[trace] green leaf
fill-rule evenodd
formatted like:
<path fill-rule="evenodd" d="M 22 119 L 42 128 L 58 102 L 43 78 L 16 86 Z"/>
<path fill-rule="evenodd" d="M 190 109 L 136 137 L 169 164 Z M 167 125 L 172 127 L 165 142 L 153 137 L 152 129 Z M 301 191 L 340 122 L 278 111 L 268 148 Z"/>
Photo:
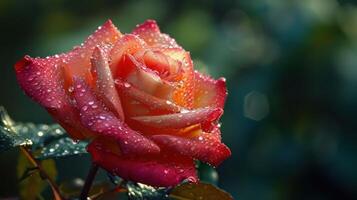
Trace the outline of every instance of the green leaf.
<path fill-rule="evenodd" d="M 18 122 L 14 122 L 3 107 L 0 107 L 0 121 L 1 119 L 0 128 L 0 151 L 3 151 L 13 147 L 24 145 L 31 145 L 33 150 L 42 147 L 47 143 L 57 138 L 63 137 L 65 135 L 65 131 L 57 124 L 49 125 L 44 124 L 22 123 Z"/>
<path fill-rule="evenodd" d="M 7 113 L 5 109 L 2 107 L 0 107 L 0 151 L 4 151 L 9 149 L 15 146 L 18 146 L 24 144 L 30 143 L 30 141 L 27 141 L 19 135 L 16 131 L 14 127 L 14 123 Z"/>
<path fill-rule="evenodd" d="M 127 181 L 126 186 L 128 190 L 129 199 L 134 200 L 167 200 L 169 199 L 167 194 L 168 190 L 167 188 L 154 188 L 154 187 L 139 183 L 128 182 Z"/>
<path fill-rule="evenodd" d="M 0 106 L 0 152 L 4 151 L 17 146 L 26 145 L 30 146 L 36 157 L 40 159 L 44 159 L 68 156 L 80 154 L 87 153 L 85 148 L 88 142 L 82 141 L 77 143 L 72 141 L 67 135 L 64 129 L 60 125 L 56 124 L 49 125 L 45 124 L 38 124 L 28 123 L 14 122 L 10 117 L 4 108 Z"/>
<path fill-rule="evenodd" d="M 71 139 L 67 137 L 65 137 L 54 141 L 42 148 L 40 153 L 36 158 L 43 160 L 43 159 L 62 157 L 72 155 L 84 154 L 88 152 L 86 150 L 87 142 L 83 141 L 77 142 L 75 142 Z"/>
<path fill-rule="evenodd" d="M 172 190 L 169 196 L 171 199 L 180 200 L 218 200 L 216 199 L 223 200 L 232 200 L 233 198 L 230 194 L 210 184 L 201 182 L 197 184 L 191 183 L 185 183 L 178 186 Z"/>
<path fill-rule="evenodd" d="M 122 183 L 123 179 L 120 177 L 112 174 L 108 172 L 106 173 L 109 180 L 109 181 L 115 185 L 117 185 L 121 183 Z"/>
<path fill-rule="evenodd" d="M 33 173 L 34 171 L 28 170 L 34 167 L 33 166 L 23 154 L 20 154 L 18 159 L 17 172 L 18 177 L 23 179 L 19 184 L 19 190 L 21 198 L 22 199 L 32 200 L 38 199 L 42 192 L 48 184 L 43 180 L 42 179 L 40 175 L 38 170 Z M 41 162 L 41 164 L 44 170 L 52 180 L 55 180 L 56 175 L 57 177 L 57 172 L 55 164 L 56 163 L 52 160 L 46 160 Z M 23 180 L 25 174 L 30 172 L 28 171 L 32 172 L 24 179 Z"/>

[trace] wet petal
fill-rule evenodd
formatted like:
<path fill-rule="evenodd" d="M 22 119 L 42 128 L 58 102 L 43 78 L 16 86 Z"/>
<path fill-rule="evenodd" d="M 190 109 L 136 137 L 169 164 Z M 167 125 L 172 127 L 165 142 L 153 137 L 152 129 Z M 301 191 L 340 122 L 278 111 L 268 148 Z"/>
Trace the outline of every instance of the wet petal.
<path fill-rule="evenodd" d="M 227 93 L 226 85 L 224 77 L 217 80 L 215 80 L 208 76 L 202 74 L 196 71 L 195 72 L 195 79 L 194 100 L 194 106 L 195 108 L 206 107 L 210 107 L 221 108 L 223 109 Z"/>
<path fill-rule="evenodd" d="M 201 135 L 195 138 L 185 138 L 176 136 L 166 135 L 157 135 L 151 136 L 153 140 L 163 148 L 166 148 L 174 151 L 177 153 L 197 159 L 215 166 L 217 166 L 224 160 L 231 155 L 229 148 L 219 141 L 216 136 L 210 133 L 202 133 Z"/>
<path fill-rule="evenodd" d="M 89 145 L 88 150 L 91 153 L 93 161 L 110 172 L 121 177 L 126 180 L 130 180 L 135 182 L 139 182 L 155 186 L 165 187 L 174 186 L 182 182 L 183 180 L 188 179 L 195 183 L 198 179 L 196 173 L 195 166 L 192 159 L 187 157 L 173 154 L 162 154 L 155 156 L 140 156 L 128 157 L 109 152 L 104 144 L 95 140 Z"/>
<path fill-rule="evenodd" d="M 68 96 L 68 90 L 71 90 L 70 86 L 71 84 L 73 74 L 81 75 L 89 81 L 91 77 L 89 73 L 89 58 L 94 47 L 99 44 L 111 42 L 117 39 L 121 34 L 112 23 L 109 19 L 108 21 L 87 39 L 85 43 L 69 52 L 44 58 L 33 58 L 26 56 L 15 64 L 15 69 L 18 81 L 21 87 L 25 92 L 29 96 L 41 105 L 45 107 L 50 113 L 74 138 L 79 139 L 83 138 L 87 131 L 80 125 L 75 123 L 79 117 Z"/>
<path fill-rule="evenodd" d="M 192 110 L 181 113 L 168 114 L 164 115 L 150 116 L 144 116 L 132 117 L 132 120 L 133 119 L 144 125 L 155 127 L 166 128 L 183 128 L 192 125 L 200 123 L 203 123 L 215 121 L 220 117 L 223 112 L 223 110 L 218 108 L 201 108 L 203 109 Z"/>
<path fill-rule="evenodd" d="M 141 39 L 142 39 L 149 45 L 154 47 L 167 48 L 181 48 L 176 42 L 175 40 L 168 35 L 160 32 L 160 30 L 155 20 L 148 20 L 142 24 L 137 26 L 133 31 L 132 34 L 138 35 Z"/>
<path fill-rule="evenodd" d="M 126 69 L 127 70 L 126 66 L 122 66 L 122 68 L 120 68 L 119 64 L 120 62 L 126 54 L 130 54 L 132 55 L 141 50 L 147 48 L 147 46 L 144 41 L 139 38 L 138 36 L 131 34 L 126 34 L 118 40 L 113 47 L 110 53 L 111 62 L 110 67 L 112 71 L 112 73 L 116 78 L 118 75 L 118 71 L 121 71 L 122 74 L 125 74 Z M 125 75 L 120 75 L 123 76 Z"/>
<path fill-rule="evenodd" d="M 58 64 L 61 61 L 56 57 L 52 57 L 47 59 L 33 58 L 26 56 L 15 64 L 15 70 L 19 85 L 25 92 L 29 96 L 35 101 L 47 109 L 50 114 L 55 118 L 57 122 L 61 124 L 72 137 L 76 139 L 83 139 L 86 132 L 83 127 L 75 123 L 79 117 L 76 111 L 73 107 L 67 95 L 63 85 L 62 72 Z"/>
<path fill-rule="evenodd" d="M 150 140 L 146 138 L 140 134 L 132 130 L 123 122 L 116 118 L 114 114 L 109 111 L 102 102 L 97 99 L 87 84 L 82 79 L 76 78 L 74 80 L 75 85 L 74 96 L 80 113 L 82 124 L 92 131 L 92 132 L 98 136 L 103 136 L 107 137 L 112 138 L 117 141 L 120 146 L 121 150 L 124 154 L 128 154 L 133 153 L 137 154 L 158 153 L 160 150 L 156 144 Z"/>
<path fill-rule="evenodd" d="M 21 87 L 25 92 L 29 96 L 41 105 L 47 108 L 51 108 L 58 109 L 67 103 L 66 94 L 62 84 L 63 83 L 62 78 L 61 70 L 57 64 L 58 60 L 54 58 L 52 60 L 51 58 L 47 59 L 32 58 L 26 55 L 22 60 L 18 61 L 15 65 L 15 69 L 18 81 Z"/>
<path fill-rule="evenodd" d="M 107 59 L 104 55 L 103 51 L 98 47 L 94 50 L 91 60 L 93 70 L 96 76 L 96 88 L 97 94 L 99 94 L 101 98 L 106 105 L 108 107 L 117 114 L 118 118 L 119 116 L 122 121 L 124 121 L 124 115 L 120 99 L 117 92 L 115 87 L 114 82 L 109 66 Z"/>
<path fill-rule="evenodd" d="M 182 70 L 183 70 L 181 78 L 179 81 L 180 83 L 176 88 L 173 95 L 173 99 L 175 103 L 179 105 L 190 109 L 193 108 L 194 98 L 193 92 L 194 88 L 194 76 L 193 63 L 192 61 L 189 53 L 181 49 L 177 48 L 168 48 L 166 49 L 162 49 L 161 52 L 166 55 L 182 63 Z"/>
<path fill-rule="evenodd" d="M 179 79 L 182 75 L 183 70 L 182 69 L 182 65 L 181 61 L 179 61 L 168 56 L 160 52 L 160 50 L 153 51 L 151 50 L 147 50 L 145 51 L 141 51 L 134 55 L 136 59 L 145 64 L 145 66 L 157 72 L 162 79 L 170 81 L 178 81 Z"/>
<path fill-rule="evenodd" d="M 101 26 L 90 36 L 87 39 L 81 46 L 76 47 L 70 52 L 66 54 L 62 54 L 61 56 L 67 75 L 71 77 L 76 76 L 85 78 L 90 82 L 90 74 L 91 64 L 90 60 L 93 51 L 95 47 L 99 45 L 101 46 L 110 48 L 122 35 L 113 24 L 110 19 Z M 72 79 L 67 77 L 67 81 Z"/>
<path fill-rule="evenodd" d="M 173 91 L 175 90 L 174 85 L 166 81 L 161 79 L 161 78 L 158 74 L 137 61 L 134 57 L 130 55 L 126 55 L 127 58 L 125 64 L 126 68 L 130 68 L 133 70 L 132 71 L 128 73 L 126 77 L 120 77 L 122 78 L 136 87 L 141 90 L 151 95 L 168 100 L 171 100 Z"/>
<path fill-rule="evenodd" d="M 125 96 L 129 97 L 147 106 L 149 109 L 159 111 L 166 111 L 176 113 L 174 112 L 179 112 L 182 108 L 175 104 L 169 101 L 161 99 L 146 93 L 136 88 L 130 84 L 126 82 L 121 81 L 120 79 L 115 80 L 115 81 L 118 91 Z"/>

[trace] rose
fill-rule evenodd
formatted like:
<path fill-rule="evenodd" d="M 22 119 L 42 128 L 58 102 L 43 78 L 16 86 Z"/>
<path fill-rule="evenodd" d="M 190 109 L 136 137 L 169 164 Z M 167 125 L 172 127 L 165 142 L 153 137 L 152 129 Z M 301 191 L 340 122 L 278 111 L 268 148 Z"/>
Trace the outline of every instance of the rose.
<path fill-rule="evenodd" d="M 195 159 L 217 166 L 230 155 L 230 151 L 221 141 L 218 120 L 222 113 L 226 94 L 225 79 L 215 80 L 194 70 L 190 54 L 177 44 L 174 39 L 165 34 L 161 33 L 155 21 L 149 20 L 135 28 L 131 34 L 121 34 L 109 20 L 94 33 L 80 46 L 67 53 L 44 58 L 33 58 L 26 56 L 15 64 L 15 68 L 19 84 L 26 94 L 48 110 L 54 119 L 76 140 L 91 139 L 91 144 L 87 147 L 94 161 L 110 172 L 118 175 L 125 179 L 144 183 L 156 186 L 173 186 L 185 179 L 195 182 L 197 178 L 194 162 Z"/>

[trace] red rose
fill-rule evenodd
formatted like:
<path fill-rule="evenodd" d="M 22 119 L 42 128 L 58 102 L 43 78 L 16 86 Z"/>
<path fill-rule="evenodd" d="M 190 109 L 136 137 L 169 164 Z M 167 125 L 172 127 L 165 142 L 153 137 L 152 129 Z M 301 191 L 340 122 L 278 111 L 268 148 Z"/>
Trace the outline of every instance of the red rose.
<path fill-rule="evenodd" d="M 15 64 L 15 68 L 19 84 L 27 95 L 46 108 L 56 121 L 64 127 L 71 137 L 77 140 L 84 139 L 93 140 L 87 149 L 92 155 L 93 161 L 109 171 L 120 176 L 125 179 L 157 186 L 173 186 L 188 178 L 193 182 L 197 181 L 194 159 L 200 160 L 216 166 L 231 154 L 229 149 L 221 142 L 221 135 L 218 121 L 222 113 L 226 95 L 226 87 L 224 78 L 215 80 L 194 70 L 190 54 L 166 34 L 161 33 L 155 21 L 149 20 L 135 28 L 131 34 L 121 34 L 109 20 L 94 33 L 80 46 L 67 53 L 44 58 L 33 58 L 26 56 Z"/>

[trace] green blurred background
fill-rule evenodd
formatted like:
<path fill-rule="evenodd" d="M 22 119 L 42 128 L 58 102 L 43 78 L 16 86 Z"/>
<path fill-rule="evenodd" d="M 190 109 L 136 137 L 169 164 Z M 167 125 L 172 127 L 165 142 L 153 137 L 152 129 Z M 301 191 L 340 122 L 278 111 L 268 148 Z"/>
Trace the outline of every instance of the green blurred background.
<path fill-rule="evenodd" d="M 0 89 L 1 93 L 0 105 L 4 105 L 13 118 L 20 121 L 51 122 L 49 115 L 39 106 L 26 97 L 17 85 L 13 68 L 13 64 L 24 55 L 45 56 L 69 50 L 82 41 L 109 17 L 122 32 L 129 32 L 138 24 L 149 18 L 157 20 L 163 32 L 169 33 L 173 37 L 187 50 L 191 52 L 196 67 L 216 77 L 224 76 L 227 80 L 229 94 L 222 121 L 223 140 L 232 149 L 232 156 L 219 167 L 219 186 L 229 192 L 237 199 L 263 199 L 267 200 L 294 199 L 357 199 L 357 104 L 357 3 L 352 0 L 255 0 L 237 1 L 210 0 L 192 1 L 188 0 L 122 1 L 108 0 L 104 1 L 42 0 L 0 0 L 0 20 L 1 24 L 0 41 Z M 0 155 L 0 197 L 16 196 L 17 192 L 16 171 L 17 151 L 10 151 Z M 62 179 L 77 176 L 84 176 L 87 170 L 88 158 L 84 157 L 82 161 L 60 162 L 58 168 Z M 73 162 L 84 164 L 74 166 Z"/>

